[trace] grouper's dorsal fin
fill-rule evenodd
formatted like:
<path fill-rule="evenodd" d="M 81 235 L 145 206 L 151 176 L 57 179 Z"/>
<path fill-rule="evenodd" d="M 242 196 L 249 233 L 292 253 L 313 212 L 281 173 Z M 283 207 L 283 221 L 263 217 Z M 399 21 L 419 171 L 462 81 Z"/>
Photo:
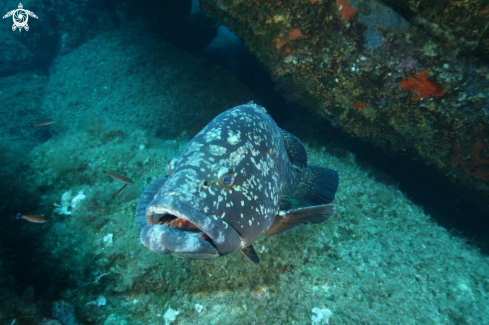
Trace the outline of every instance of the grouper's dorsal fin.
<path fill-rule="evenodd" d="M 282 134 L 287 152 L 290 160 L 293 165 L 297 167 L 301 170 L 307 168 L 307 163 L 308 159 L 307 157 L 307 153 L 303 145 L 299 139 L 293 135 L 284 130 L 280 129 Z"/>
<path fill-rule="evenodd" d="M 166 178 L 159 178 L 153 180 L 149 186 L 145 189 L 138 202 L 136 210 L 136 219 L 141 228 L 147 225 L 146 212 L 146 208 L 151 201 L 153 200 L 155 196 L 161 188 L 166 180 Z"/>
<path fill-rule="evenodd" d="M 333 204 L 322 204 L 324 205 L 319 205 L 302 208 L 295 209 L 282 212 L 275 218 L 274 222 L 267 232 L 267 233 L 272 235 L 279 234 L 283 233 L 309 223 L 319 223 L 323 222 L 327 220 L 335 213 L 335 209 Z"/>
<path fill-rule="evenodd" d="M 248 259 L 248 260 L 252 262 L 256 265 L 258 266 L 260 262 L 260 260 L 257 254 L 252 245 L 250 245 L 239 251 Z"/>

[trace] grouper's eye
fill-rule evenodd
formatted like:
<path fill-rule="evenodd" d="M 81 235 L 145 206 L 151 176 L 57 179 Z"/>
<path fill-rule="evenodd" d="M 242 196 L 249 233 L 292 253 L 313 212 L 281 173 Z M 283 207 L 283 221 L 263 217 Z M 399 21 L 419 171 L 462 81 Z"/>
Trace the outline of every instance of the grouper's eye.
<path fill-rule="evenodd" d="M 234 173 L 230 173 L 223 176 L 219 179 L 219 184 L 224 187 L 227 188 L 228 188 L 234 185 L 235 177 Z"/>
<path fill-rule="evenodd" d="M 235 173 L 230 169 L 225 167 L 221 167 L 219 170 L 218 175 L 218 181 L 219 185 L 225 188 L 229 188 L 233 186 L 235 181 Z"/>
<path fill-rule="evenodd" d="M 166 168 L 166 176 L 169 176 L 173 170 L 175 166 L 175 164 L 177 160 L 177 158 L 174 158 L 172 159 L 167 163 Z"/>

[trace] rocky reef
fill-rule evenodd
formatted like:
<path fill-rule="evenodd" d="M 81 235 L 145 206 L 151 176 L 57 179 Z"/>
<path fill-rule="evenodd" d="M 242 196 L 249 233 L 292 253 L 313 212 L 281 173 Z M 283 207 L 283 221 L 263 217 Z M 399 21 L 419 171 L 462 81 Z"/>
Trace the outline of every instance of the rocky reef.
<path fill-rule="evenodd" d="M 446 223 L 446 195 L 433 213 L 399 185 L 402 181 L 372 166 L 331 138 L 309 137 L 313 131 L 322 136 L 332 130 L 327 121 L 393 154 L 417 158 L 480 196 L 487 188 L 487 68 L 480 48 L 465 47 L 409 23 L 414 15 L 400 10 L 402 17 L 380 3 L 353 1 L 203 1 L 203 5 L 243 37 L 248 47 L 274 72 L 276 85 L 267 80 L 255 88 L 199 52 L 218 27 L 191 10 L 188 0 L 144 1 L 144 5 L 134 0 L 75 1 L 71 0 L 26 0 L 23 6 L 39 15 L 28 32 L 11 32 L 12 21 L 4 20 L 0 52 L 0 173 L 2 181 L 0 215 L 0 324 L 20 325 L 137 324 L 484 324 L 489 314 L 489 259 L 476 244 L 459 235 L 461 230 Z M 261 259 L 260 268 L 249 263 L 238 253 L 212 260 L 190 261 L 151 252 L 140 243 L 140 229 L 134 217 L 139 198 L 152 180 L 166 175 L 166 163 L 183 152 L 192 136 L 223 110 L 252 100 L 263 103 L 279 126 L 298 136 L 305 144 L 310 164 L 337 169 L 341 176 L 334 217 L 325 224 L 306 226 L 279 236 L 266 236 L 255 244 Z M 298 101 L 326 118 L 319 120 L 295 106 L 268 100 L 274 86 L 291 102 Z M 480 39 L 463 35 L 433 14 L 416 13 L 465 40 Z M 230 48 L 217 37 L 204 53 L 221 51 L 219 61 L 242 45 Z M 257 73 L 243 56 L 228 60 L 228 68 L 238 61 L 251 74 Z M 1 2 L 0 10 L 5 13 L 17 5 Z M 15 219 L 18 213 L 29 215 L 33 221 Z M 217 34 L 235 37 L 220 27 Z"/>

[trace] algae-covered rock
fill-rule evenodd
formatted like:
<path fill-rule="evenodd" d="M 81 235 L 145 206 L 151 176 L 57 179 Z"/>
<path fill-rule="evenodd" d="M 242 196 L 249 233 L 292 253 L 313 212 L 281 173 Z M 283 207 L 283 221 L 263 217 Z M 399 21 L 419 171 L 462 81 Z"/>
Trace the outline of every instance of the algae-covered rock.
<path fill-rule="evenodd" d="M 47 69 L 57 53 L 67 53 L 79 46 L 85 41 L 97 34 L 102 30 L 110 30 L 118 27 L 119 16 L 115 12 L 116 1 L 74 1 L 58 0 L 54 1 L 34 0 L 28 0 L 22 2 L 23 8 L 34 13 L 38 18 L 28 18 L 29 30 L 17 31 L 13 32 L 10 28 L 4 29 L 6 35 L 0 35 L 2 40 L 7 39 L 0 46 L 0 60 L 0 75 L 6 75 L 29 69 Z M 0 5 L 2 16 L 6 12 L 17 8 L 17 4 L 11 2 Z M 12 52 L 17 58 L 17 62 L 5 59 L 12 56 Z M 6 24 L 12 24 L 12 17 L 1 21 Z M 13 43 L 12 38 L 22 45 L 22 49 L 18 43 Z M 10 69 L 5 70 L 4 66 Z"/>
<path fill-rule="evenodd" d="M 115 314 L 110 314 L 107 318 L 103 324 L 106 325 L 124 325 L 128 324 L 124 317 L 119 316 Z"/>
<path fill-rule="evenodd" d="M 391 8 L 379 2 L 354 0 L 318 1 L 246 2 L 201 0 L 202 7 L 208 14 L 216 16 L 242 38 L 251 51 L 264 63 L 278 82 L 294 89 L 294 97 L 305 106 L 318 112 L 333 124 L 350 134 L 373 144 L 388 153 L 415 159 L 436 170 L 464 188 L 473 201 L 489 211 L 486 198 L 489 193 L 489 72 L 485 62 L 461 46 L 447 46 L 442 38 L 433 36 L 409 22 Z"/>
<path fill-rule="evenodd" d="M 27 47 L 23 44 L 19 40 L 15 38 L 11 31 L 8 32 L 0 31 L 0 39 L 2 40 L 0 43 L 0 76 L 4 76 L 20 72 L 27 70 L 32 69 L 35 63 L 34 57 Z"/>
<path fill-rule="evenodd" d="M 53 128 L 60 132 L 73 128 L 86 130 L 100 136 L 105 128 L 113 126 L 143 129 L 150 134 L 169 139 L 177 137 L 184 131 L 193 134 L 220 112 L 228 107 L 249 101 L 251 97 L 250 92 L 233 76 L 206 60 L 193 54 L 185 52 L 173 46 L 156 40 L 145 34 L 140 35 L 134 30 L 101 34 L 72 52 L 55 60 L 50 70 L 50 76 L 41 110 L 56 121 Z M 123 134 L 115 132 L 107 135 L 109 139 Z M 212 91 L 220 88 L 219 92 Z"/>
<path fill-rule="evenodd" d="M 482 40 L 487 40 L 487 33 L 489 29 L 489 10 L 488 12 L 489 3 L 485 1 L 470 0 L 461 2 L 449 1 L 415 0 L 383 0 L 381 1 L 401 14 L 413 24 L 422 28 L 429 34 L 453 45 L 478 53 L 484 60 L 489 61 L 488 50 L 489 50 L 488 43 Z"/>

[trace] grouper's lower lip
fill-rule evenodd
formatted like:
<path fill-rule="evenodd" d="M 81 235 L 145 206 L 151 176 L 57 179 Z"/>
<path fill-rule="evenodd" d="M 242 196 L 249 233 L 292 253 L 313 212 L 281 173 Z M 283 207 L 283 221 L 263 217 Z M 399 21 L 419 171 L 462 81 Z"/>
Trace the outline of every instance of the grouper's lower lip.
<path fill-rule="evenodd" d="M 179 257 L 190 259 L 207 259 L 219 257 L 219 253 L 215 247 L 208 241 L 203 240 L 193 235 L 192 232 L 181 230 L 177 228 L 171 228 L 161 225 L 147 225 L 142 229 L 140 237 L 143 244 L 151 250 L 158 253 L 169 254 Z"/>
<path fill-rule="evenodd" d="M 223 220 L 210 217 L 190 205 L 183 202 L 177 197 L 173 196 L 162 196 L 154 199 L 146 208 L 146 213 L 147 225 L 141 230 L 141 240 L 143 244 L 153 251 L 163 253 L 167 253 L 181 257 L 195 259 L 203 259 L 212 258 L 231 253 L 238 249 L 241 243 L 241 238 L 237 232 Z"/>

